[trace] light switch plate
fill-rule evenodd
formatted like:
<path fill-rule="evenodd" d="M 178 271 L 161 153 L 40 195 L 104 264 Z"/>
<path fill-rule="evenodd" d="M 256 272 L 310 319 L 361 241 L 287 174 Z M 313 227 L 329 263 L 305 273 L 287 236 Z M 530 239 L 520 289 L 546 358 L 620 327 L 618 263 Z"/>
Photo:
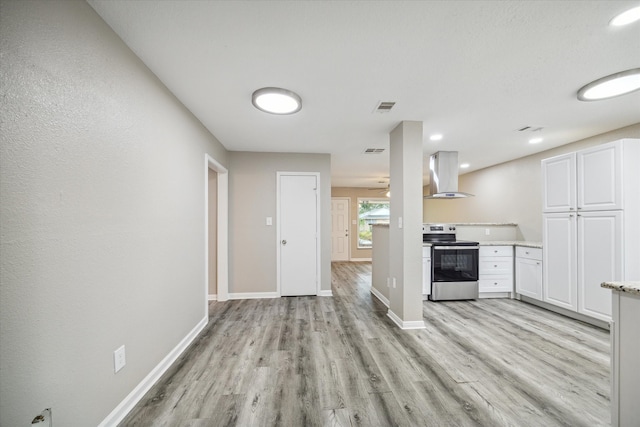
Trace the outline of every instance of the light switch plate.
<path fill-rule="evenodd" d="M 125 350 L 125 346 L 123 344 L 122 346 L 115 350 L 114 353 L 114 372 L 116 373 L 120 371 L 126 364 Z"/>
<path fill-rule="evenodd" d="M 272 224 L 272 217 L 266 217 L 266 224 L 267 226 L 271 226 Z"/>

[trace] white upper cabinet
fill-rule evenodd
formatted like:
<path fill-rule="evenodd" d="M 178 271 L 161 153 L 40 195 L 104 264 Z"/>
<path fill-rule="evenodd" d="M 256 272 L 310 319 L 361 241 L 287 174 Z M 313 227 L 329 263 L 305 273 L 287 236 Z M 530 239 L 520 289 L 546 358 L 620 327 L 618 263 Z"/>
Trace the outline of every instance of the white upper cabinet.
<path fill-rule="evenodd" d="M 543 194 L 543 213 L 566 212 L 579 210 L 598 211 L 623 209 L 623 184 L 622 140 L 551 158 L 542 161 Z"/>
<path fill-rule="evenodd" d="M 576 206 L 576 153 L 571 153 L 542 160 L 543 198 L 543 212 L 547 213 L 560 212 L 566 212 L 575 210 Z"/>
<path fill-rule="evenodd" d="M 623 209 L 622 190 L 623 167 L 622 162 L 622 141 L 617 141 L 577 152 L 577 208 L 581 210 L 598 211 Z"/>

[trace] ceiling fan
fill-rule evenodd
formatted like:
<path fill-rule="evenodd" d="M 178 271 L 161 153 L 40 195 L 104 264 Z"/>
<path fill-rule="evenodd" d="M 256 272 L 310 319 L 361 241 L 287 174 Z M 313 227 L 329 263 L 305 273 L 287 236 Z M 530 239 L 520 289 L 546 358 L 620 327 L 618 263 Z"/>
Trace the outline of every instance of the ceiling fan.
<path fill-rule="evenodd" d="M 373 191 L 377 191 L 379 195 L 380 194 L 383 194 L 389 197 L 390 189 L 390 182 L 387 182 L 387 183 L 386 187 L 382 188 L 378 187 L 374 188 L 368 188 L 367 190 Z M 379 184 L 385 184 L 385 181 L 378 181 Z"/>

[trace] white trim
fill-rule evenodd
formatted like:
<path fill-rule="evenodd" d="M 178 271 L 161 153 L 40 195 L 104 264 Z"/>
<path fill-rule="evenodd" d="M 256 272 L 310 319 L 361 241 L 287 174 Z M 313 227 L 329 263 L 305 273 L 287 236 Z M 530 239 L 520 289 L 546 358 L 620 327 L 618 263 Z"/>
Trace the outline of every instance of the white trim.
<path fill-rule="evenodd" d="M 208 297 L 208 301 L 215 301 L 219 300 L 217 298 L 217 294 L 209 294 Z"/>
<path fill-rule="evenodd" d="M 353 234 L 352 226 L 351 221 L 351 197 L 335 196 L 337 197 L 331 197 L 331 201 L 336 200 L 346 200 L 348 209 L 347 210 L 347 217 L 348 235 L 347 244 L 348 248 L 347 255 L 347 260 L 334 260 L 340 262 L 347 262 L 351 261 L 351 249 L 352 245 L 351 241 Z M 333 252 L 331 256 L 331 261 L 334 262 L 333 256 Z M 333 224 L 332 229 L 333 231 Z M 333 242 L 332 247 L 333 249 Z"/>
<path fill-rule="evenodd" d="M 403 330 L 416 329 L 425 329 L 426 327 L 423 321 L 404 321 L 398 316 L 389 308 L 387 315 L 393 322 Z"/>
<path fill-rule="evenodd" d="M 370 292 L 388 308 L 389 306 L 389 300 L 378 290 L 372 286 Z"/>
<path fill-rule="evenodd" d="M 353 258 L 349 260 L 352 262 L 371 262 L 372 260 L 372 258 Z"/>
<path fill-rule="evenodd" d="M 327 297 L 331 297 L 333 296 L 332 291 L 333 290 L 320 290 L 317 296 Z"/>
<path fill-rule="evenodd" d="M 228 298 L 228 170 L 210 155 L 205 153 L 205 195 L 204 199 L 205 207 L 205 302 L 205 316 L 208 316 L 209 268 L 208 229 L 209 216 L 208 213 L 209 190 L 208 185 L 208 173 L 210 169 L 218 173 L 217 180 L 217 255 L 217 301 L 226 301 Z"/>
<path fill-rule="evenodd" d="M 321 174 L 318 172 L 294 172 L 276 171 L 276 233 L 277 237 L 276 241 L 277 251 L 276 270 L 277 294 L 281 297 L 281 274 L 280 270 L 281 258 L 281 244 L 280 246 L 281 236 L 280 209 L 281 193 L 280 178 L 283 176 L 316 176 L 316 295 L 320 295 L 321 291 L 321 240 L 322 236 L 321 231 L 321 179 Z"/>
<path fill-rule="evenodd" d="M 230 300 L 253 299 L 262 299 L 275 298 L 279 298 L 280 296 L 278 292 L 249 292 L 245 293 L 229 293 L 228 296 Z"/>
<path fill-rule="evenodd" d="M 156 367 L 152 369 L 149 373 L 99 425 L 98 427 L 117 426 L 171 366 L 193 341 L 205 327 L 208 321 L 208 317 L 204 317 L 178 344 L 175 348 L 168 353 Z"/>

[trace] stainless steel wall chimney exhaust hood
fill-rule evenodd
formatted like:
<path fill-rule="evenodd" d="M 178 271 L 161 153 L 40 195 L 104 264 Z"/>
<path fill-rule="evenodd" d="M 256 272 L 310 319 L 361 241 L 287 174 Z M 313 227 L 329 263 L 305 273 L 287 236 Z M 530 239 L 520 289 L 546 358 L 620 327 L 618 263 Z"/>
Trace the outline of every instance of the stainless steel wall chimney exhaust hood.
<path fill-rule="evenodd" d="M 426 199 L 447 199 L 464 198 L 474 195 L 458 191 L 458 153 L 451 151 L 441 151 L 435 153 L 430 156 L 430 195 L 423 197 Z"/>

